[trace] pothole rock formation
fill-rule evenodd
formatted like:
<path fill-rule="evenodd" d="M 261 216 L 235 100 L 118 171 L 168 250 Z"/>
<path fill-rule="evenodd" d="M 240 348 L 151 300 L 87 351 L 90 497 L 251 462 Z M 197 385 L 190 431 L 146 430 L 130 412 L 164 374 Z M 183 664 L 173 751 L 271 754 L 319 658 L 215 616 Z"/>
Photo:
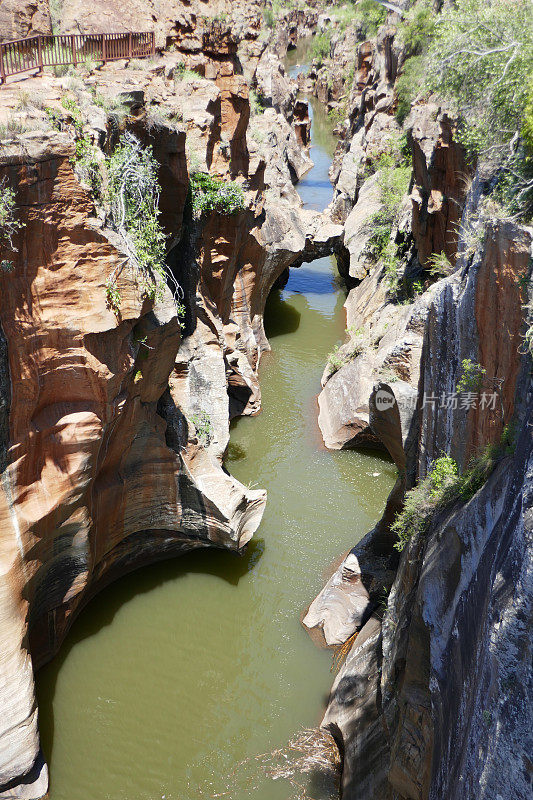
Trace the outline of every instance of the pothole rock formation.
<path fill-rule="evenodd" d="M 40 751 L 32 672 L 56 652 L 81 608 L 110 580 L 146 563 L 207 546 L 242 551 L 260 522 L 266 493 L 243 486 L 222 468 L 232 415 L 257 413 L 261 405 L 257 369 L 261 353 L 269 347 L 263 328 L 263 313 L 270 289 L 287 267 L 340 248 L 343 228 L 324 215 L 303 210 L 293 184 L 312 164 L 291 122 L 273 108 L 250 120 L 249 96 L 240 58 L 247 58 L 246 69 L 252 75 L 263 48 L 253 14 L 243 15 L 238 33 L 222 20 L 199 19 L 207 4 L 201 2 L 167 27 L 163 4 L 164 29 L 177 47 L 150 62 L 109 64 L 84 76 L 27 78 L 28 102 L 14 83 L 1 90 L 0 113 L 13 121 L 0 156 L 0 179 L 15 190 L 17 218 L 25 225 L 2 251 L 0 329 L 0 562 L 3 570 L 0 585 L 0 797 L 40 798 L 47 790 L 47 768 Z M 97 155 L 102 180 L 106 180 L 105 159 L 126 129 L 152 151 L 158 171 L 160 221 L 166 236 L 167 268 L 183 290 L 184 313 L 179 317 L 169 289 L 154 302 L 144 296 L 119 234 L 107 226 L 107 211 L 81 180 L 75 144 L 83 137 Z M 223 182 L 236 180 L 242 191 L 243 207 L 232 215 L 216 209 L 195 213 L 187 199 L 191 173 L 198 169 Z M 79 15 L 85 30 L 103 26 L 97 3 Z M 110 274 L 115 274 L 121 301 L 114 309 L 105 290 Z M 152 4 L 127 9 L 138 29 Z M 66 29 L 76 4 L 68 2 L 62 23 Z M 106 4 L 110 27 L 118 8 Z M 246 46 L 240 38 L 240 30 L 253 32 Z"/>
<path fill-rule="evenodd" d="M 23 150 L 14 145 L 1 155 L 0 171 L 17 188 L 24 233 L 20 235 L 12 271 L 0 274 L 3 301 L 0 316 L 3 339 L 3 470 L 0 498 L 2 538 L 2 717 L 0 786 L 43 767 L 29 796 L 41 796 L 45 787 L 45 768 L 40 762 L 31 670 L 55 653 L 80 608 L 104 583 L 142 564 L 199 547 L 212 546 L 241 550 L 258 526 L 265 500 L 263 491 L 250 491 L 221 470 L 214 458 L 193 448 L 184 453 L 188 425 L 178 405 L 171 376 L 180 344 L 180 330 L 170 292 L 152 308 L 140 295 L 127 266 L 120 278 L 122 301 L 119 321 L 106 303 L 105 282 L 110 270 L 127 258 L 95 223 L 92 202 L 75 177 L 70 161 L 74 149 L 67 136 L 57 134 L 46 137 L 26 137 Z"/>
<path fill-rule="evenodd" d="M 354 631 L 360 631 L 334 683 L 323 725 L 335 735 L 344 754 L 343 789 L 344 798 L 475 798 L 481 785 L 494 796 L 526 798 L 529 790 L 524 768 L 525 697 L 530 687 L 530 643 L 526 632 L 531 622 L 531 354 L 523 347 L 524 321 L 520 286 L 531 277 L 531 231 L 509 222 L 489 224 L 477 252 L 461 262 L 463 270 L 439 283 L 426 322 L 416 414 L 409 421 L 385 422 L 373 401 L 380 387 L 394 391 L 394 384 L 376 387 L 370 403 L 373 427 L 386 439 L 396 438 L 396 461 L 403 448 L 407 457 L 382 519 L 373 531 L 354 549 L 311 606 L 305 624 L 322 627 L 327 643 L 345 641 Z M 400 559 L 393 547 L 395 536 L 390 530 L 394 510 L 401 508 L 402 491 L 427 474 L 428 465 L 444 451 L 465 466 L 473 455 L 500 438 L 503 428 L 513 420 L 515 428 L 514 447 L 501 457 L 493 473 L 467 501 L 459 497 L 433 517 L 430 528 L 409 541 Z M 423 401 L 432 392 L 454 391 L 464 357 L 478 361 L 496 381 L 502 380 L 501 403 L 489 409 L 434 406 Z M 394 579 L 384 618 L 378 591 Z M 500 310 L 503 326 L 486 325 L 487 309 Z M 504 776 L 498 766 L 503 761 L 510 766 Z"/>

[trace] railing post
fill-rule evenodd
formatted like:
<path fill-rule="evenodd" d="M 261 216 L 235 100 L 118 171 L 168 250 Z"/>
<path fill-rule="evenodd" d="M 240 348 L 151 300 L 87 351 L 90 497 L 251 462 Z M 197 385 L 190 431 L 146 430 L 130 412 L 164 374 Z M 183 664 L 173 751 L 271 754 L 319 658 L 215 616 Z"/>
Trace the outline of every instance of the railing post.
<path fill-rule="evenodd" d="M 105 65 L 107 60 L 106 55 L 106 41 L 105 34 L 102 34 L 102 56 L 103 64 Z"/>
<path fill-rule="evenodd" d="M 129 32 L 128 39 L 128 58 L 131 59 L 133 54 L 133 36 L 132 32 Z"/>
<path fill-rule="evenodd" d="M 155 56 L 155 33 L 153 30 L 151 33 L 151 45 L 152 43 L 151 51 L 151 55 L 154 56 Z"/>
<path fill-rule="evenodd" d="M 1 43 L 0 45 L 0 83 L 5 83 L 6 79 L 5 67 L 4 66 L 3 47 Z"/>
<path fill-rule="evenodd" d="M 42 42 L 42 37 L 39 33 L 38 38 L 38 43 L 37 41 L 38 49 L 38 58 L 39 72 L 38 74 L 42 75 L 43 73 L 43 65 Z"/>
<path fill-rule="evenodd" d="M 76 67 L 77 63 L 76 42 L 76 38 L 74 34 L 70 36 L 71 40 L 71 46 L 72 62 Z"/>

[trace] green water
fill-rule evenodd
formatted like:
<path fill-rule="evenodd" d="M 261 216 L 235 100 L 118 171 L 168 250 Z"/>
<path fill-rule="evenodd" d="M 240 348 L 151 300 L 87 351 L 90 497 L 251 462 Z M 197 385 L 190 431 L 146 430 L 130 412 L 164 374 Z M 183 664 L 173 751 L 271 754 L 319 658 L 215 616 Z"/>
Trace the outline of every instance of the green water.
<path fill-rule="evenodd" d="M 262 524 L 244 557 L 205 551 L 138 571 L 105 590 L 89 605 L 75 625 L 58 657 L 39 673 L 37 681 L 43 747 L 51 769 L 50 800 L 182 800 L 220 796 L 241 800 L 286 800 L 294 795 L 287 781 L 263 777 L 259 755 L 283 746 L 299 729 L 319 723 L 331 681 L 329 652 L 316 649 L 299 623 L 301 613 L 322 585 L 322 573 L 372 526 L 380 514 L 394 478 L 394 466 L 373 455 L 350 452 L 327 453 L 321 446 L 316 420 L 316 394 L 327 353 L 343 335 L 342 295 L 334 281 L 333 260 L 323 259 L 294 270 L 285 290 L 269 298 L 265 327 L 273 348 L 260 365 L 264 412 L 254 419 L 240 419 L 233 427 L 226 467 L 242 481 L 268 489 L 268 504 Z M 312 156 L 316 166 L 298 187 L 305 202 L 323 208 L 332 196 L 327 174 L 334 143 L 324 114 L 314 107 Z M 332 796 L 316 779 L 309 778 L 309 794 L 316 800 Z"/>

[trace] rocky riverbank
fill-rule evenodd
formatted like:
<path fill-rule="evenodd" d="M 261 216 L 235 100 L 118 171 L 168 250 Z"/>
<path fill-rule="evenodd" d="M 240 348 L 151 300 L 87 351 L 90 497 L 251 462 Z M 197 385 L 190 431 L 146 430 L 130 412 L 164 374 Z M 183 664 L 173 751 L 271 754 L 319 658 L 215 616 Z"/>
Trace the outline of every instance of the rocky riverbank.
<path fill-rule="evenodd" d="M 341 108 L 339 131 L 342 137 L 331 172 L 336 191 L 330 213 L 344 225 L 344 244 L 338 264 L 350 292 L 346 302 L 347 340 L 328 360 L 322 382 L 319 422 L 326 447 L 341 448 L 370 444 L 385 447 L 397 464 L 399 476 L 381 521 L 346 558 L 311 605 L 304 624 L 320 631 L 327 645 L 343 645 L 348 654 L 334 684 L 322 726 L 335 737 L 344 757 L 342 796 L 348 798 L 526 798 L 530 790 L 526 736 L 531 685 L 529 629 L 531 622 L 531 356 L 527 341 L 530 322 L 532 229 L 502 212 L 494 200 L 494 169 L 471 158 L 461 137 L 459 119 L 431 96 L 420 96 L 401 115 L 398 111 L 398 80 L 410 55 L 401 16 L 392 14 L 374 36 L 363 41 L 357 25 L 341 32 L 332 12 L 330 51 L 299 81 L 336 111 Z M 354 71 L 348 76 L 343 53 L 354 39 L 358 42 Z M 439 496 L 437 470 L 450 468 L 452 476 Z"/>
<path fill-rule="evenodd" d="M 473 153 L 459 106 L 445 103 L 414 74 L 440 10 L 404 2 L 395 13 L 367 0 L 358 8 L 312 2 L 289 10 L 264 2 L 133 2 L 127 9 L 106 2 L 27 5 L 12 0 L 0 13 L 2 38 L 54 31 L 155 30 L 158 53 L 155 59 L 82 66 L 10 82 L 0 90 L 0 179 L 2 191 L 0 346 L 1 563 L 0 797 L 41 798 L 48 789 L 47 769 L 39 742 L 33 671 L 56 653 L 81 608 L 109 581 L 143 564 L 205 546 L 242 551 L 260 524 L 266 492 L 245 487 L 223 467 L 231 418 L 260 412 L 259 360 L 269 346 L 262 323 L 267 296 L 299 264 L 335 252 L 346 291 L 346 341 L 330 354 L 322 379 L 318 419 L 326 448 L 341 449 L 370 445 L 388 451 L 399 471 L 381 521 L 349 554 L 310 607 L 304 624 L 348 653 L 332 687 L 323 726 L 336 740 L 343 759 L 342 790 L 344 798 L 526 798 L 531 782 L 525 707 L 530 692 L 531 550 L 531 230 L 522 208 L 503 203 L 508 188 L 494 164 Z M 310 169 L 308 109 L 297 90 L 315 94 L 334 120 L 340 139 L 330 173 L 335 195 L 327 213 L 304 210 L 294 185 Z M 313 65 L 295 81 L 288 77 L 281 61 L 289 48 L 313 34 Z M 513 156 L 522 147 L 519 130 L 506 145 Z"/>
<path fill-rule="evenodd" d="M 47 789 L 47 770 L 39 746 L 32 671 L 56 653 L 79 611 L 100 588 L 124 573 L 146 563 L 207 546 L 242 550 L 260 523 L 266 492 L 241 485 L 222 467 L 231 417 L 260 411 L 257 369 L 262 352 L 270 348 L 263 329 L 263 312 L 270 289 L 289 267 L 340 247 L 342 227 L 320 213 L 303 210 L 293 184 L 311 165 L 305 142 L 305 103 L 295 111 L 296 91 L 263 33 L 261 4 L 244 4 L 215 10 L 200 2 L 177 17 L 170 7 L 158 10 L 157 46 L 167 48 L 152 61 L 116 62 L 96 70 L 94 64 L 8 83 L 0 93 L 0 181 L 12 191 L 15 227 L 1 242 L 2 439 L 2 669 L 0 757 L 1 796 L 41 797 Z M 148 235 L 119 221 L 120 197 L 124 198 L 126 214 L 142 175 L 144 195 L 153 190 L 159 213 L 144 222 Z M 102 27 L 102 8 L 63 4 L 62 30 L 75 18 L 85 32 Z M 144 265 L 138 243 L 156 254 L 158 229 L 164 234 L 166 282 Z M 2 32 L 29 33 L 39 28 L 34 14 L 29 28 L 16 13 Z M 123 10 L 106 4 L 105 28 L 124 24 Z M 151 27 L 143 9 L 132 7 L 128 24 L 137 29 Z M 251 110 L 249 83 L 260 86 L 260 108 Z M 129 185 L 122 177 L 128 161 L 134 165 Z M 202 184 L 190 178 L 197 173 L 209 176 Z M 113 166 L 113 154 L 122 154 L 119 168 Z M 288 43 L 289 25 L 279 28 Z"/>

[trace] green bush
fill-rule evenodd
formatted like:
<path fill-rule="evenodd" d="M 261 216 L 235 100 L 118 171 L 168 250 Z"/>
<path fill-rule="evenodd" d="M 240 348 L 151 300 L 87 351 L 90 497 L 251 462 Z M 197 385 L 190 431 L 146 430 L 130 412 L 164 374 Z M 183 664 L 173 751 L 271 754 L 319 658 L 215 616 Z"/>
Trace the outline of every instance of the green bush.
<path fill-rule="evenodd" d="M 339 351 L 340 345 L 336 344 L 333 349 L 328 355 L 327 361 L 327 365 L 330 371 L 333 373 L 337 371 L 342 367 L 345 362 L 345 358 L 343 356 Z"/>
<path fill-rule="evenodd" d="M 439 278 L 450 275 L 453 271 L 453 266 L 443 251 L 439 253 L 433 253 L 427 261 L 426 268 L 429 273 L 432 277 Z"/>
<path fill-rule="evenodd" d="M 481 365 L 469 359 L 464 359 L 462 362 L 462 373 L 456 387 L 457 392 L 472 391 L 480 391 L 486 371 Z"/>
<path fill-rule="evenodd" d="M 435 30 L 435 35 L 428 50 L 428 86 L 453 103 L 464 116 L 467 124 L 471 146 L 479 152 L 497 145 L 505 145 L 520 128 L 527 102 L 529 81 L 533 70 L 533 6 L 529 0 L 458 0 L 455 5 L 446 7 L 440 15 Z"/>
<path fill-rule="evenodd" d="M 190 175 L 190 185 L 191 199 L 193 210 L 198 214 L 208 211 L 216 211 L 226 214 L 232 214 L 244 209 L 244 197 L 242 187 L 237 182 L 227 182 L 211 176 L 206 173 L 197 172 Z"/>
<path fill-rule="evenodd" d="M 315 61 L 315 58 L 321 65 L 327 57 L 328 59 L 330 55 L 331 42 L 329 33 L 322 33 L 316 35 L 313 41 L 311 51 L 311 56 Z"/>
<path fill-rule="evenodd" d="M 138 141 L 132 134 L 126 133 L 120 139 L 119 144 L 107 160 L 109 217 L 111 224 L 121 236 L 137 275 L 138 282 L 144 295 L 152 299 L 161 297 L 166 281 L 165 248 L 165 236 L 159 222 L 159 211 L 158 206 L 160 189 L 157 176 L 157 164 L 150 147 L 142 147 Z M 113 274 L 108 291 L 108 298 L 115 279 Z M 111 304 L 115 307 L 116 298 Z"/>
<path fill-rule="evenodd" d="M 385 270 L 385 276 L 391 296 L 395 298 L 399 295 L 402 263 L 398 255 L 397 246 L 391 239 L 393 227 L 397 220 L 399 208 L 404 196 L 408 189 L 411 175 L 411 167 L 406 164 L 403 157 L 396 148 L 396 143 L 393 143 L 390 149 L 381 154 L 375 164 L 379 167 L 378 182 L 383 208 L 372 216 L 370 222 L 372 230 L 364 253 L 374 261 L 382 260 Z M 400 164 L 394 166 L 399 160 Z"/>
<path fill-rule="evenodd" d="M 423 2 L 417 3 L 410 9 L 405 14 L 399 26 L 399 37 L 405 47 L 407 56 L 419 54 L 427 50 L 428 46 L 434 35 L 437 18 L 432 6 L 427 0 L 423 0 Z"/>
<path fill-rule="evenodd" d="M 411 490 L 406 493 L 403 510 L 398 513 L 391 529 L 399 537 L 394 547 L 401 552 L 413 535 L 423 533 L 428 527 L 435 513 L 460 500 L 465 502 L 471 499 L 485 483 L 501 459 L 513 453 L 515 446 L 516 433 L 514 425 L 510 424 L 504 427 L 500 441 L 486 446 L 480 454 L 472 459 L 464 473 L 460 474 L 456 462 L 446 454 L 435 460 L 427 477 Z"/>
<path fill-rule="evenodd" d="M 93 197 L 97 200 L 100 196 L 102 183 L 102 179 L 97 147 L 93 145 L 87 136 L 83 136 L 76 141 L 76 152 L 74 162 L 77 174 L 83 181 L 89 184 Z"/>
<path fill-rule="evenodd" d="M 387 10 L 382 6 L 372 0 L 359 0 L 359 2 L 350 2 L 334 10 L 335 16 L 339 21 L 341 29 L 345 29 L 350 24 L 359 23 L 361 27 L 361 32 L 364 37 L 368 38 L 376 34 L 379 27 L 386 21 L 387 15 Z"/>
<path fill-rule="evenodd" d="M 533 159 L 533 77 L 529 83 L 526 106 L 525 106 L 521 130 L 528 157 Z"/>
<path fill-rule="evenodd" d="M 209 414 L 204 411 L 200 411 L 196 414 L 191 414 L 190 419 L 196 429 L 197 437 L 204 445 L 208 446 L 213 438 L 213 426 Z"/>
<path fill-rule="evenodd" d="M 265 100 L 255 89 L 250 89 L 249 98 L 251 114 L 255 116 L 264 113 L 266 106 Z"/>
<path fill-rule="evenodd" d="M 410 112 L 412 103 L 423 87 L 425 72 L 425 58 L 420 55 L 415 55 L 410 58 L 404 63 L 401 73 L 396 82 L 395 87 L 397 101 L 396 120 L 402 125 Z"/>
<path fill-rule="evenodd" d="M 0 181 L 0 246 L 13 248 L 13 237 L 24 225 L 16 217 L 15 191 L 7 185 L 5 178 Z M 4 267 L 4 271 L 8 271 Z"/>
<path fill-rule="evenodd" d="M 266 25 L 269 29 L 273 29 L 275 26 L 275 17 L 272 8 L 265 8 L 263 12 L 263 18 Z"/>

